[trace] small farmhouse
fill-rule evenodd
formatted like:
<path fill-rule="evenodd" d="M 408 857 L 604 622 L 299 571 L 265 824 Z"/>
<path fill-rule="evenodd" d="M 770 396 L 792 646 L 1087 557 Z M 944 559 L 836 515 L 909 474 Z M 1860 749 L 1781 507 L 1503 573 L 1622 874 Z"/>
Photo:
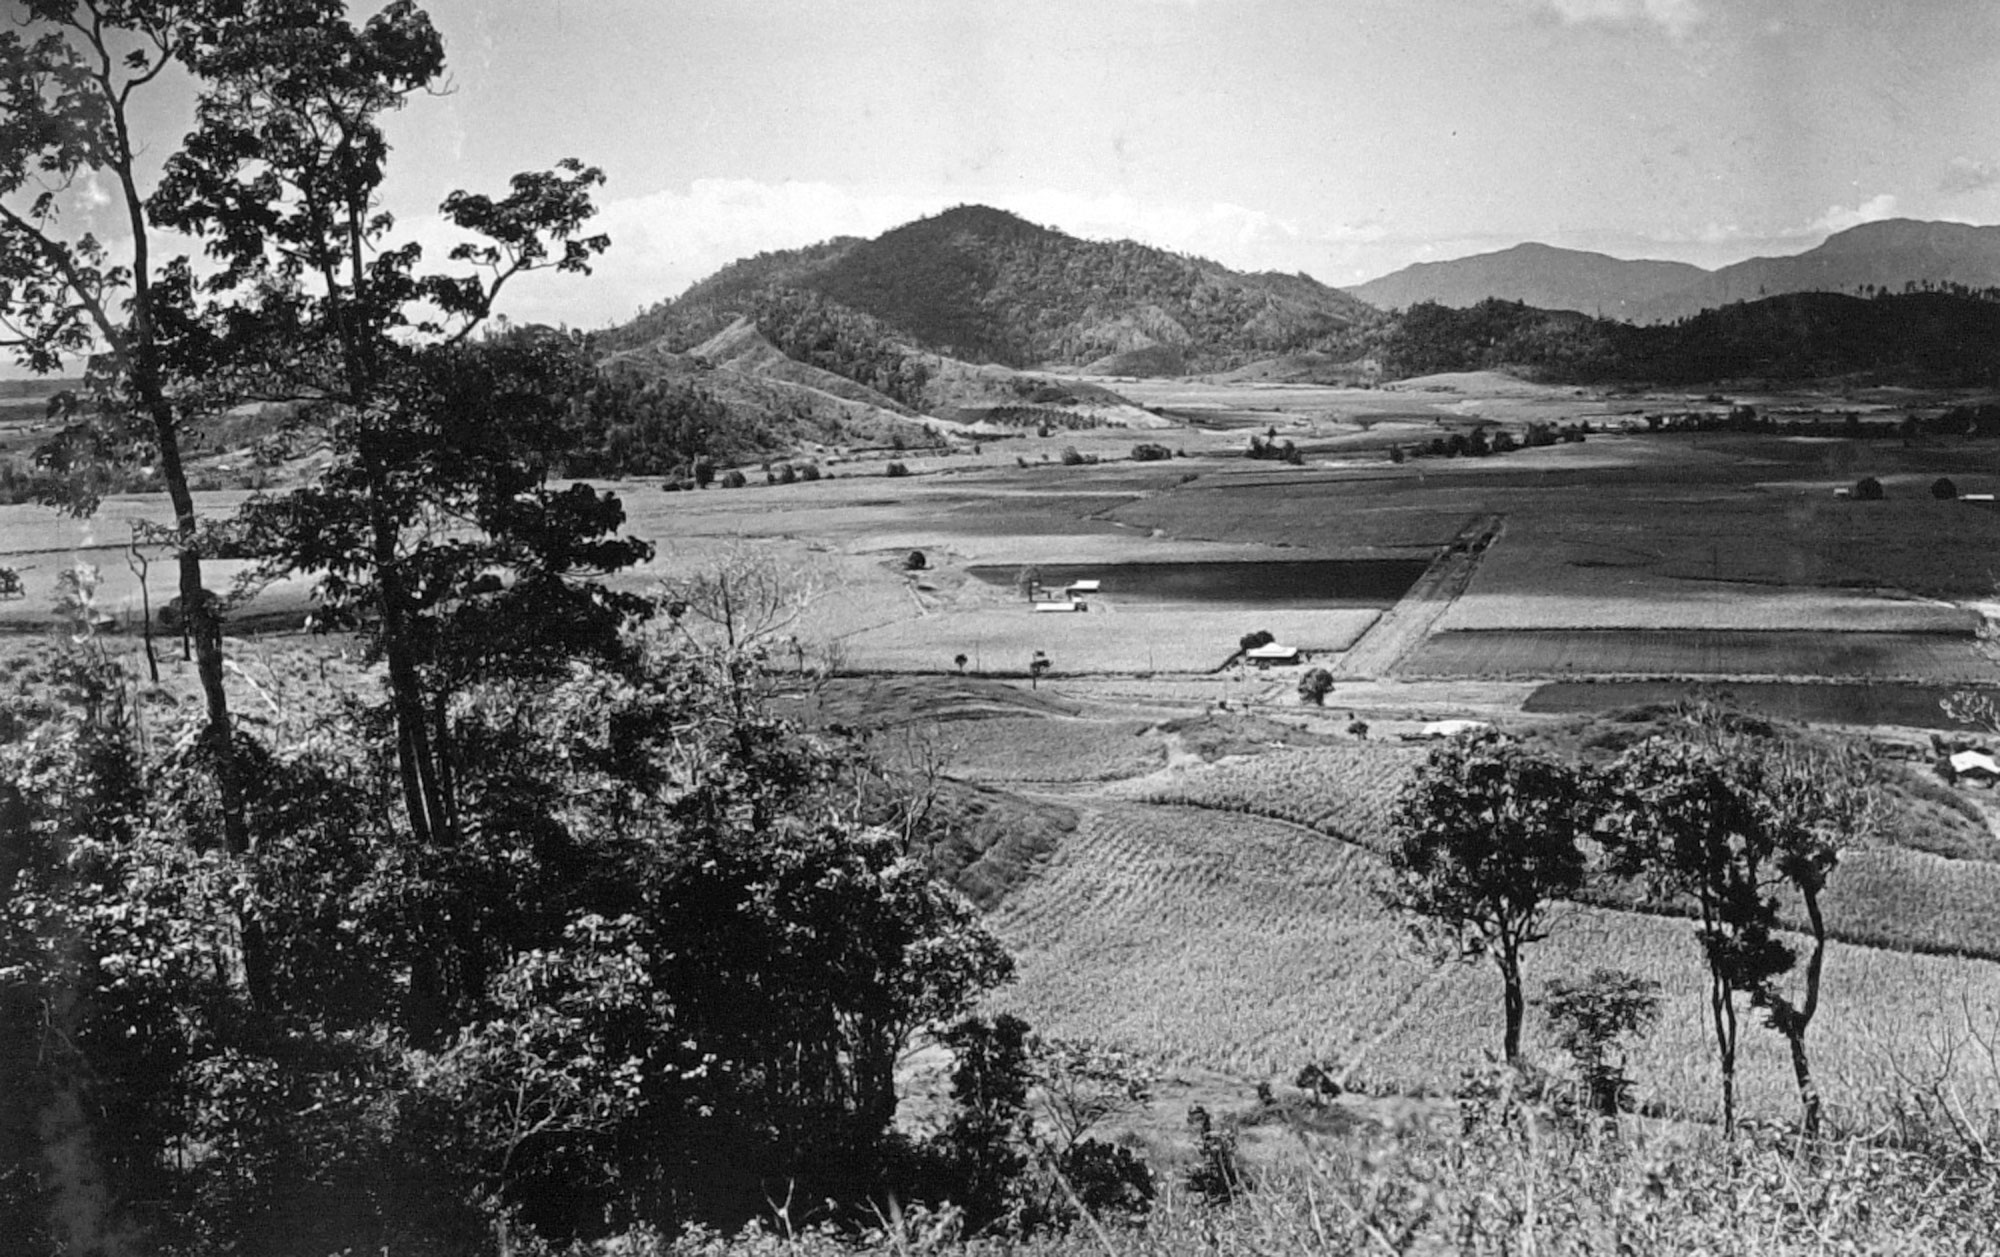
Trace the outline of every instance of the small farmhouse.
<path fill-rule="evenodd" d="M 1246 652 L 1246 660 L 1262 669 L 1277 665 L 1290 665 L 1300 663 L 1300 652 L 1297 648 L 1274 643 L 1256 647 Z"/>
<path fill-rule="evenodd" d="M 1950 768 L 1957 779 L 1984 784 L 1990 788 L 1996 781 L 2000 781 L 2000 765 L 1989 753 L 1973 750 L 1964 750 L 1951 755 L 1949 759 Z"/>

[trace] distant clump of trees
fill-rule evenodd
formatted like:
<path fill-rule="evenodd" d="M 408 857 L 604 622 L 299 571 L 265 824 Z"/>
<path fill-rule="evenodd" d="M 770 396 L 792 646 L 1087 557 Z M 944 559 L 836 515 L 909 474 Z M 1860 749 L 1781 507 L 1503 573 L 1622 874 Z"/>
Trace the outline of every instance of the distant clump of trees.
<path fill-rule="evenodd" d="M 1303 464 L 1303 455 L 1294 442 L 1288 439 L 1279 442 L 1275 437 L 1267 438 L 1253 435 L 1245 455 L 1248 459 L 1280 461 L 1294 466 Z"/>
<path fill-rule="evenodd" d="M 1091 430 L 1107 426 L 1107 421 L 1097 416 L 1056 407 L 1035 405 L 1023 406 L 1010 405 L 992 407 L 978 413 L 982 421 L 1001 426 L 1036 429 L 1040 435 L 1046 436 L 1055 431 Z"/>

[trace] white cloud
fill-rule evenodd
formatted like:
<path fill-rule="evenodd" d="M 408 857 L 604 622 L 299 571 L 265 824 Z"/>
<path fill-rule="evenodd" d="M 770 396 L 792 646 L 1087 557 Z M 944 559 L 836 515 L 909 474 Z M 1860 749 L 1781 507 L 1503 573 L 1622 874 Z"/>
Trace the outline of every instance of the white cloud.
<path fill-rule="evenodd" d="M 1702 22 L 1706 16 L 1697 0 L 1545 0 L 1546 5 L 1568 23 L 1594 22 L 1627 25 L 1648 23 L 1658 26 L 1677 38 L 1685 35 Z"/>
<path fill-rule="evenodd" d="M 1898 198 L 1883 192 L 1851 208 L 1833 206 L 1807 226 L 1803 234 L 1831 234 L 1846 230 L 1864 223 L 1897 217 Z"/>
<path fill-rule="evenodd" d="M 1949 193 L 1961 193 L 1982 191 L 2000 184 L 2000 165 L 1992 161 L 1978 160 L 1964 156 L 1959 156 L 1952 159 L 1940 184 L 1942 191 Z"/>

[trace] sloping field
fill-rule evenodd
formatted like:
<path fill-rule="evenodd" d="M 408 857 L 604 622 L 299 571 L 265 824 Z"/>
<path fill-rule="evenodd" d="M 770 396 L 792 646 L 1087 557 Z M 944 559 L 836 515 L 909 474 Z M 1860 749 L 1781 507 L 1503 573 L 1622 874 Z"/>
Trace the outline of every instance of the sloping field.
<path fill-rule="evenodd" d="M 1157 607 L 1138 609 L 1095 605 L 1082 613 L 1042 614 L 1011 600 L 1003 605 L 903 620 L 842 638 L 845 666 L 861 670 L 939 672 L 951 669 L 956 654 L 967 654 L 971 671 L 1023 675 L 1037 649 L 1050 657 L 1053 674 L 1082 673 L 1208 672 L 1222 667 L 1239 651 L 1239 638 L 1258 629 L 1272 632 L 1280 642 L 1314 653 L 1347 650 L 1380 614 L 1370 608 L 1305 611 L 1258 608 L 1223 610 Z"/>
<path fill-rule="evenodd" d="M 1304 825 L 1360 846 L 1380 847 L 1396 792 L 1425 755 L 1424 751 L 1393 743 L 1354 741 L 1319 747 L 1279 750 L 1206 765 L 1193 765 L 1123 784 L 1114 793 L 1148 802 L 1259 815 Z"/>
<path fill-rule="evenodd" d="M 1148 722 L 1083 720 L 1052 717 L 1004 717 L 952 722 L 934 727 L 933 741 L 948 773 L 985 782 L 1094 782 L 1131 777 L 1160 768 L 1168 757 L 1165 744 Z"/>
<path fill-rule="evenodd" d="M 1827 678 L 1851 677 L 1949 683 L 1991 683 L 2000 679 L 2000 668 L 1983 654 L 1973 636 L 1936 633 L 1767 631 L 1669 629 L 1640 631 L 1573 629 L 1437 633 L 1404 659 L 1397 671 L 1403 677 L 1562 678 L 1572 676 L 1741 676 Z"/>
<path fill-rule="evenodd" d="M 1379 865 L 1373 856 L 1345 843 L 1274 821 L 1141 803 L 1091 808 L 1040 874 L 1004 903 L 991 920 L 1020 960 L 1020 978 L 998 1001 L 1051 1034 L 1090 1036 L 1173 1063 L 1222 1069 L 1255 1078 L 1286 1078 L 1308 1059 L 1331 1059 L 1361 1077 L 1407 1090 L 1446 1084 L 1500 1043 L 1498 981 L 1484 964 L 1434 970 L 1409 952 L 1402 927 L 1379 908 L 1368 889 Z M 1811 1033 L 1816 1065 L 1833 1106 L 1858 1115 L 1871 1111 L 1899 1087 L 1898 1073 L 1943 1080 L 1972 1111 L 2000 1101 L 2000 1081 L 1990 1060 L 1966 1050 L 1973 1025 L 1987 1033 L 2000 998 L 2000 968 L 1989 963 L 1837 945 L 1830 950 L 1822 1009 Z M 1658 1098 L 1679 1110 L 1711 1115 L 1716 1096 L 1702 968 L 1689 922 L 1599 909 L 1576 909 L 1526 958 L 1530 987 L 1606 964 L 1625 967 L 1664 984 L 1666 1017 L 1632 1062 L 1642 1100 Z M 1746 1113 L 1783 1116 L 1795 1110 L 1783 1041 L 1745 1015 L 1740 1081 Z M 1531 1012 L 1528 1052 L 1545 1063 L 1561 1059 Z"/>
<path fill-rule="evenodd" d="M 1187 766 L 1112 786 L 1108 793 L 1153 803 L 1259 816 L 1299 825 L 1379 853 L 1384 853 L 1390 813 L 1397 792 L 1427 752 L 1398 744 L 1360 741 L 1235 757 L 1213 764 Z M 2000 917 L 1991 907 L 2000 901 L 2000 865 L 1984 860 L 1953 859 L 1884 845 L 1847 853 L 1829 883 L 1824 903 L 1831 935 L 1851 942 L 1910 951 L 1959 953 L 2000 961 Z M 1792 909 L 1790 918 L 1803 925 L 1803 909 Z"/>

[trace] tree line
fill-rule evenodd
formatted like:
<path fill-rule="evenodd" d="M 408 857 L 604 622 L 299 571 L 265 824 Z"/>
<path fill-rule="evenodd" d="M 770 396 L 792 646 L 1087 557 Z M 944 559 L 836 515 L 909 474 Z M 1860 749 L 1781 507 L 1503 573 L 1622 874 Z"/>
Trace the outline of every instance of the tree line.
<path fill-rule="evenodd" d="M 1841 375 L 1938 386 L 1991 384 L 2000 378 L 2000 304 L 1976 294 L 1918 291 L 1865 298 L 1833 293 L 1796 293 L 1728 305 L 1663 325 L 1636 325 L 1494 299 L 1463 309 L 1419 302 L 1373 335 L 1369 347 L 1389 377 L 1500 368 L 1521 369 L 1549 382 L 1690 384 L 1732 379 L 1792 380 Z"/>

